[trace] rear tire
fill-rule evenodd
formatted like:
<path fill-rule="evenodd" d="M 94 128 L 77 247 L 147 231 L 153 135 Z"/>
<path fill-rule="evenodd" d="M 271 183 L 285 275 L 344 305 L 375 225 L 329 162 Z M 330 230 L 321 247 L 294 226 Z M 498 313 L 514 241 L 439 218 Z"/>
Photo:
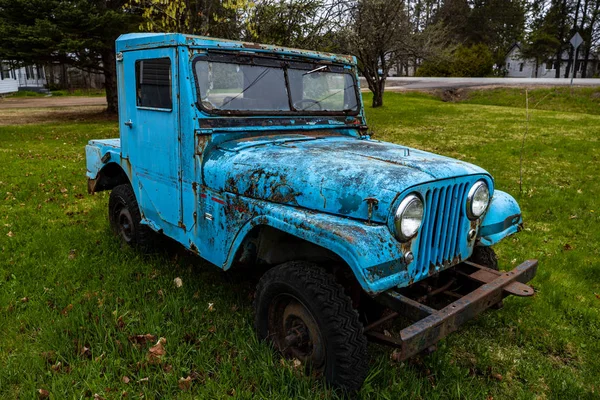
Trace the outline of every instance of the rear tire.
<path fill-rule="evenodd" d="M 111 227 L 114 233 L 120 237 L 123 243 L 139 249 L 143 251 L 148 251 L 152 248 L 154 232 L 148 226 L 141 224 L 141 215 L 135 195 L 132 188 L 129 184 L 122 184 L 114 188 L 111 192 L 109 200 L 109 211 L 108 216 Z"/>
<path fill-rule="evenodd" d="M 350 391 L 358 390 L 367 376 L 368 368 L 367 342 L 357 311 L 353 309 L 351 300 L 344 292 L 343 287 L 334 281 L 333 277 L 317 266 L 306 262 L 287 262 L 271 269 L 264 274 L 258 285 L 254 303 L 255 317 L 255 328 L 259 339 L 268 341 L 286 357 L 299 359 L 309 370 L 323 376 L 328 383 L 336 387 Z"/>

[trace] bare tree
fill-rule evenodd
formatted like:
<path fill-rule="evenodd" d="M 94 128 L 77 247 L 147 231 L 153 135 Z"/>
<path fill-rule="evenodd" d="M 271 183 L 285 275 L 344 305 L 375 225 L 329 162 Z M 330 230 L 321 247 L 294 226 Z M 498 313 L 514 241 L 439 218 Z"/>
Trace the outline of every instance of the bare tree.
<path fill-rule="evenodd" d="M 404 1 L 400 0 L 359 0 L 350 14 L 350 23 L 343 31 L 342 38 L 344 50 L 357 57 L 359 69 L 365 78 L 369 88 L 373 93 L 373 107 L 380 107 L 383 103 L 383 94 L 387 77 L 390 70 L 396 63 L 406 46 L 404 42 L 410 33 L 408 17 Z"/>

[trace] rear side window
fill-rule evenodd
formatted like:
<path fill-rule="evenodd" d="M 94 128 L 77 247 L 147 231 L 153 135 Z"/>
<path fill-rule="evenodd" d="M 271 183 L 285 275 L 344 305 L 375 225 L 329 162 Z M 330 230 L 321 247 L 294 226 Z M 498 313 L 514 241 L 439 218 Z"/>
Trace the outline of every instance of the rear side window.
<path fill-rule="evenodd" d="M 164 109 L 172 109 L 172 86 L 171 81 L 172 77 L 171 68 L 171 59 L 167 57 L 165 58 L 160 58 L 137 60 L 135 65 L 136 67 L 136 91 L 137 105 L 141 107 L 146 107 Z"/>

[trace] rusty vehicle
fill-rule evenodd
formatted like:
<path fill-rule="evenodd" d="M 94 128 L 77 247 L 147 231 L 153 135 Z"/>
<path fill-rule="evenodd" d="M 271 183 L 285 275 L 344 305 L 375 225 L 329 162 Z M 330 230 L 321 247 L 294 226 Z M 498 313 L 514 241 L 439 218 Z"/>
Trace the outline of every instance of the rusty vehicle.
<path fill-rule="evenodd" d="M 355 57 L 186 35 L 148 33 L 123 35 L 116 41 L 119 100 L 120 139 L 91 140 L 86 148 L 89 193 L 110 190 L 108 217 L 112 227 L 125 243 L 144 250 L 158 237 L 167 236 L 221 269 L 250 268 L 262 271 L 254 302 L 256 334 L 287 356 L 295 359 L 336 387 L 359 389 L 368 372 L 367 340 L 396 347 L 402 360 L 428 349 L 482 311 L 500 304 L 507 295 L 532 296 L 535 290 L 524 284 L 534 277 L 538 262 L 530 259 L 508 272 L 499 272 L 497 258 L 491 246 L 521 229 L 521 210 L 512 196 L 495 188 L 492 175 L 475 165 L 408 147 L 372 139 L 365 119 Z M 391 336 L 382 332 L 395 319 Z"/>

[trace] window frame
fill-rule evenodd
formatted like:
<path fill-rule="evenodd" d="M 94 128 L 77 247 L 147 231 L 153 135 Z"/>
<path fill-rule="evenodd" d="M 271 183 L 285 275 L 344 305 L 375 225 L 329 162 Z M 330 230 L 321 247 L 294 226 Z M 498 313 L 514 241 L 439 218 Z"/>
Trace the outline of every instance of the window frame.
<path fill-rule="evenodd" d="M 325 60 L 318 60 L 302 58 L 282 57 L 271 54 L 216 52 L 211 51 L 194 57 L 191 62 L 191 67 L 195 82 L 196 96 L 196 105 L 198 109 L 209 115 L 228 116 L 323 116 L 357 116 L 361 114 L 362 103 L 354 68 L 347 68 L 347 64 L 336 63 Z M 323 110 L 317 111 L 295 110 L 290 103 L 291 111 L 263 110 L 231 110 L 209 109 L 203 106 L 201 100 L 200 81 L 197 75 L 195 65 L 197 61 L 204 61 L 217 63 L 244 64 L 283 69 L 289 99 L 291 103 L 290 87 L 287 68 L 300 69 L 309 71 L 327 65 L 332 72 L 349 74 L 354 84 L 354 94 L 356 98 L 356 109 L 348 112 L 340 111 L 329 111 Z"/>
<path fill-rule="evenodd" d="M 138 109 L 154 111 L 167 112 L 172 112 L 174 108 L 173 94 L 175 90 L 173 86 L 174 75 L 173 67 L 174 63 L 170 56 L 165 56 L 161 57 L 156 57 L 140 58 L 136 59 L 134 63 L 135 85 L 135 90 L 136 108 Z M 140 77 L 142 71 L 142 67 L 137 68 L 140 62 L 151 60 L 160 60 L 165 59 L 169 60 L 169 88 L 170 104 L 170 108 L 158 107 L 154 107 L 138 104 L 138 85 Z"/>

